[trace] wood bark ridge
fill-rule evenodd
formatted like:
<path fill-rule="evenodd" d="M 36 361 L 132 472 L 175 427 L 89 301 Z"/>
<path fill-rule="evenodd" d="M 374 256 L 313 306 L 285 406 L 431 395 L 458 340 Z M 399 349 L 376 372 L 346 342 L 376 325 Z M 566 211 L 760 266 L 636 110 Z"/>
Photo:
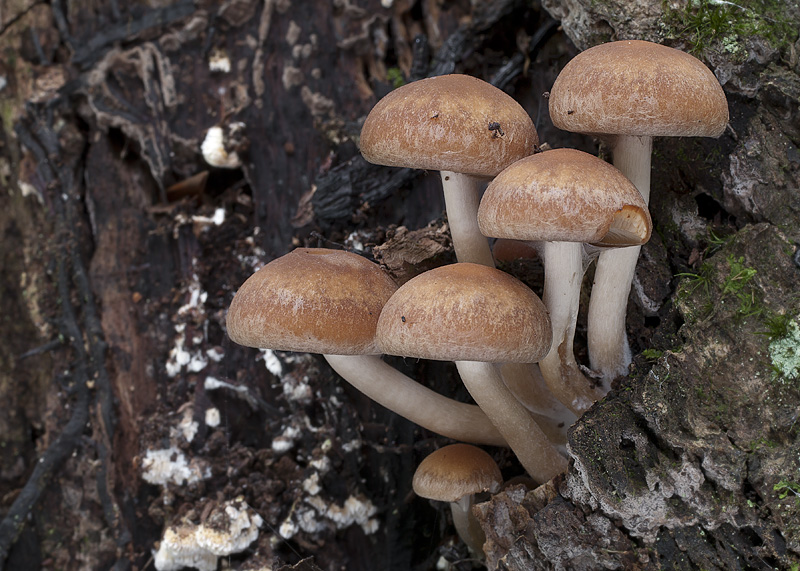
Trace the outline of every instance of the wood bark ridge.
<path fill-rule="evenodd" d="M 443 560 L 456 569 L 470 569 L 474 561 L 449 524 L 445 510 L 411 494 L 411 477 L 419 460 L 448 441 L 409 424 L 350 390 L 319 357 L 247 350 L 226 340 L 225 313 L 236 289 L 260 265 L 298 245 L 348 248 L 383 261 L 399 282 L 454 259 L 437 178 L 421 172 L 368 165 L 357 152 L 360 123 L 373 104 L 398 83 L 455 71 L 481 77 L 511 93 L 535 119 L 542 142 L 597 153 L 595 140 L 552 128 L 543 96 L 575 49 L 628 33 L 655 40 L 660 2 L 643 3 L 632 22 L 600 2 L 542 2 L 478 2 L 346 0 L 329 3 L 279 1 L 22 3 L 0 12 L 0 103 L 0 153 L 3 319 L 0 365 L 0 569 L 153 569 L 159 545 L 169 544 L 167 530 L 199 530 L 232 543 L 237 516 L 261 523 L 257 540 L 226 557 L 232 569 L 434 569 Z M 697 568 L 792 568 L 800 559 L 800 448 L 798 444 L 800 272 L 797 193 L 800 83 L 791 45 L 754 38 L 735 56 L 719 47 L 700 54 L 723 81 L 735 120 L 720 140 L 655 142 L 653 220 L 658 231 L 644 248 L 629 304 L 628 333 L 634 357 L 634 371 L 570 430 L 568 472 L 540 489 L 513 484 L 477 509 L 487 536 L 487 566 L 500 569 Z M 390 361 L 392 365 L 441 393 L 468 402 L 452 363 Z M 541 292 L 542 268 L 537 260 L 518 260 L 502 267 Z M 576 359 L 586 365 L 585 311 L 588 270 L 574 344 Z M 488 447 L 509 479 L 523 471 L 510 451 Z M 219 126 L 222 146 L 204 158 L 202 145 L 210 128 Z M 676 27 L 664 42 L 689 51 L 693 40 Z"/>

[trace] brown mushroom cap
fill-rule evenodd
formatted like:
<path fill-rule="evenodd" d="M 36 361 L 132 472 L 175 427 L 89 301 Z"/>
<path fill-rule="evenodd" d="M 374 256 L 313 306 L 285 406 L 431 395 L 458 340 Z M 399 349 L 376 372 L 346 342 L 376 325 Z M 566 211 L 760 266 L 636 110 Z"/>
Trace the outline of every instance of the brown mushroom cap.
<path fill-rule="evenodd" d="M 552 121 L 558 128 L 572 132 L 596 134 L 647 136 L 697 136 L 718 137 L 724 131 L 729 119 L 727 101 L 718 80 L 704 64 L 691 55 L 666 46 L 639 40 L 612 42 L 595 46 L 579 54 L 567 64 L 557 78 L 550 92 L 549 108 Z"/>
<path fill-rule="evenodd" d="M 246 280 L 233 299 L 227 317 L 228 334 L 233 341 L 246 346 L 281 350 L 342 355 L 379 354 L 374 339 L 377 320 L 383 306 L 397 288 L 396 284 L 375 264 L 354 253 L 324 249 L 298 249 L 267 264 Z"/>
<path fill-rule="evenodd" d="M 435 451 L 429 455 L 421 462 L 414 475 L 412 483 L 413 490 L 418 496 L 439 501 L 456 502 L 466 496 L 484 492 L 495 492 L 502 483 L 502 475 L 496 463 L 490 455 L 480 448 L 466 444 L 452 444 Z"/>
<path fill-rule="evenodd" d="M 612 246 L 627 246 L 644 244 L 649 238 L 652 228 L 652 222 L 645 203 L 636 187 L 616 168 L 593 155 L 572 149 L 557 149 L 530 156 L 518 161 L 499 174 L 488 186 L 478 211 L 478 220 L 481 231 L 486 236 L 533 241 L 550 241 L 583 242 Z"/>
<path fill-rule="evenodd" d="M 436 360 L 498 362 L 537 362 L 549 351 L 552 339 L 551 324 L 544 305 L 534 292 L 517 279 L 499 270 L 478 264 L 459 263 L 433 269 L 417 276 L 401 286 L 385 305 L 378 322 L 377 336 L 380 349 L 387 354 Z"/>
<path fill-rule="evenodd" d="M 533 153 L 538 143 L 538 136 L 529 115 L 512 97 L 488 83 L 470 76 L 454 74 L 420 80 L 395 89 L 377 103 L 368 116 L 361 131 L 360 148 L 365 159 L 373 164 L 443 171 L 450 171 L 491 178 L 512 162 Z"/>

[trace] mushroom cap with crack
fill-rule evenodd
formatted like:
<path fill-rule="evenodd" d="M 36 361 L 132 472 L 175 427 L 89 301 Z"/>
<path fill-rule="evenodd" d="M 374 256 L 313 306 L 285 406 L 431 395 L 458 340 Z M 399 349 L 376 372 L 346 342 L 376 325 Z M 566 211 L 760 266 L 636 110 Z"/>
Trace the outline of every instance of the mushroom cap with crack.
<path fill-rule="evenodd" d="M 235 295 L 227 315 L 227 333 L 233 341 L 246 346 L 291 351 L 342 355 L 379 354 L 375 339 L 377 320 L 383 306 L 397 288 L 391 278 L 377 265 L 354 253 L 325 249 L 301 248 L 270 262 L 248 278 Z"/>
<path fill-rule="evenodd" d="M 544 305 L 535 293 L 517 279 L 499 270 L 474 263 L 458 263 L 433 269 L 413 278 L 400 287 L 385 305 L 378 322 L 376 335 L 381 351 L 388 354 L 436 360 L 491 362 L 537 362 L 549 351 L 552 339 L 551 323 Z"/>
<path fill-rule="evenodd" d="M 413 477 L 412 484 L 413 490 L 418 496 L 439 501 L 456 502 L 466 496 L 484 492 L 496 492 L 502 483 L 502 475 L 494 459 L 486 451 L 471 445 L 458 443 L 446 446 L 435 451 L 426 457 L 419 465 Z"/>
<path fill-rule="evenodd" d="M 550 92 L 549 107 L 551 118 L 555 126 L 566 131 L 593 134 L 644 136 L 698 136 L 717 137 L 722 134 L 729 120 L 728 107 L 724 92 L 715 76 L 701 61 L 687 53 L 662 45 L 640 40 L 626 40 L 597 45 L 579 54 L 566 65 L 557 78 Z"/>
<path fill-rule="evenodd" d="M 481 177 L 493 177 L 512 162 L 533 153 L 538 143 L 537 132 L 527 112 L 511 97 L 501 90 L 484 81 L 470 76 L 454 74 L 425 79 L 407 84 L 391 92 L 378 102 L 365 120 L 360 137 L 360 149 L 365 159 L 371 163 L 389 166 L 456 172 Z"/>
<path fill-rule="evenodd" d="M 645 203 L 636 187 L 615 167 L 592 155 L 573 149 L 556 149 L 530 156 L 518 161 L 504 170 L 489 184 L 479 207 L 478 221 L 482 234 L 492 237 L 532 241 L 584 242 L 604 246 L 630 246 L 643 244 L 650 238 L 652 223 Z"/>

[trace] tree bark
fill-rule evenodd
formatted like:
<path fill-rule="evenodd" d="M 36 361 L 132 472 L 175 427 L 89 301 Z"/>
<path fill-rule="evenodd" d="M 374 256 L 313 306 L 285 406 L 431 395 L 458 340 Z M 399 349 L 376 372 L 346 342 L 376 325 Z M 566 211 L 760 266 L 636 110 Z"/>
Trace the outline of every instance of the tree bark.
<path fill-rule="evenodd" d="M 444 509 L 412 496 L 410 482 L 417 463 L 445 440 L 399 419 L 342 384 L 317 356 L 266 353 L 232 345 L 225 335 L 225 313 L 236 289 L 258 266 L 298 245 L 346 247 L 384 260 L 399 280 L 452 259 L 438 180 L 421 172 L 370 166 L 357 153 L 360 122 L 375 102 L 398 82 L 454 71 L 479 76 L 510 92 L 535 118 L 542 142 L 597 151 L 592 138 L 556 131 L 549 122 L 543 94 L 575 50 L 617 36 L 656 37 L 661 3 L 637 5 L 637 19 L 606 3 L 544 3 L 567 31 L 537 5 L 522 1 L 466 2 L 350 0 L 331 4 L 277 0 L 224 2 L 21 2 L 0 12 L 0 122 L 3 327 L 0 331 L 0 568 L 145 569 L 168 528 L 219 524 L 233 501 L 264 520 L 257 540 L 229 558 L 232 568 L 433 570 L 441 556 L 453 562 L 468 556 L 465 545 L 452 545 Z M 795 370 L 800 212 L 796 193 L 800 84 L 790 41 L 774 46 L 756 37 L 741 44 L 747 58 L 715 48 L 700 54 L 724 81 L 733 116 L 732 127 L 720 140 L 656 143 L 653 184 L 663 187 L 652 207 L 658 234 L 644 249 L 629 305 L 628 332 L 635 358 L 635 372 L 571 428 L 569 472 L 540 490 L 511 486 L 482 507 L 489 565 L 507 569 L 676 567 L 735 568 L 737 554 L 752 567 L 789 567 L 798 560 L 798 392 Z M 394 361 L 393 365 L 443 394 L 467 401 L 452 364 Z M 229 168 L 213 166 L 200 148 L 211 127 L 220 127 Z M 541 267 L 531 262 L 505 266 L 540 291 Z M 523 471 L 510 452 L 490 448 L 509 478 Z M 576 358 L 586 364 L 584 314 L 576 335 Z M 173 471 L 156 478 L 153 457 L 163 450 Z M 668 42 L 687 50 L 693 41 L 676 27 Z"/>

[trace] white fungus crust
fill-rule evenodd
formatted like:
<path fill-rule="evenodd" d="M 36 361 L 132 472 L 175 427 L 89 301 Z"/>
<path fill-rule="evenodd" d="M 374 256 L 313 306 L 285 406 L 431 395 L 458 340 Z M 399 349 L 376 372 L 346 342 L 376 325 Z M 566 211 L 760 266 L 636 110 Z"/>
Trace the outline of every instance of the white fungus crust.
<path fill-rule="evenodd" d="M 318 494 L 304 498 L 305 506 L 300 506 L 289 515 L 279 528 L 279 534 L 285 539 L 289 539 L 301 530 L 307 533 L 317 533 L 328 527 L 333 526 L 337 531 L 355 524 L 360 526 L 366 535 L 374 534 L 379 529 L 379 521 L 371 517 L 378 511 L 369 499 L 364 499 L 354 496 L 349 496 L 341 507 L 334 503 L 326 503 Z"/>
<path fill-rule="evenodd" d="M 154 563 L 157 571 L 175 571 L 191 566 L 201 571 L 216 571 L 218 558 L 244 551 L 258 538 L 260 528 L 263 523 L 262 518 L 243 501 L 237 500 L 218 505 L 213 509 L 204 523 L 198 525 L 190 522 L 182 522 L 176 526 L 167 528 L 157 551 L 154 556 Z"/>
<path fill-rule="evenodd" d="M 170 484 L 180 485 L 191 484 L 211 476 L 210 468 L 203 462 L 197 459 L 188 460 L 181 450 L 176 447 L 171 447 L 166 449 L 156 450 L 147 450 L 142 461 L 142 477 L 146 482 L 164 487 Z"/>

